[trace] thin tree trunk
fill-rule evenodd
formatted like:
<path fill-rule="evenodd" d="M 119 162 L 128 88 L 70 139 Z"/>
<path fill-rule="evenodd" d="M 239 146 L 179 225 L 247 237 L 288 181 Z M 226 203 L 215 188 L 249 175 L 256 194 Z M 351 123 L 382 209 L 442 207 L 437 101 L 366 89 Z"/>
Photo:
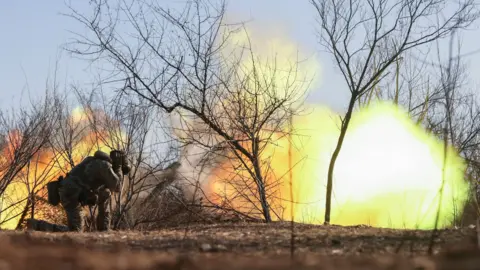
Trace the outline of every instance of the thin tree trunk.
<path fill-rule="evenodd" d="M 21 227 L 24 221 L 26 216 L 27 216 L 29 208 L 30 208 L 31 202 L 30 200 L 27 200 L 27 203 L 25 207 L 20 216 L 20 218 L 17 224 L 16 229 L 17 230 L 21 229 Z"/>
<path fill-rule="evenodd" d="M 116 199 L 117 209 L 116 218 L 112 219 L 113 223 L 113 229 L 118 229 L 118 227 L 122 218 L 123 213 L 122 200 L 124 186 L 124 182 L 125 178 L 123 172 L 121 174 L 121 186 Z"/>
<path fill-rule="evenodd" d="M 291 202 L 290 204 L 291 210 L 290 208 L 291 222 L 291 230 L 290 249 L 290 253 L 292 260 L 294 257 L 295 248 L 294 219 L 294 201 L 293 182 L 293 178 L 292 157 L 292 143 L 293 121 L 293 116 L 294 115 L 290 114 L 289 121 L 289 130 L 290 130 L 288 135 L 289 137 L 288 160 L 289 177 L 290 181 L 290 198 Z"/>
<path fill-rule="evenodd" d="M 324 225 L 330 225 L 331 207 L 331 199 L 333 187 L 333 175 L 335 164 L 340 152 L 348 127 L 353 111 L 356 99 L 356 95 L 352 94 L 346 115 L 342 123 L 339 138 L 336 147 L 332 155 L 329 166 L 327 180 L 326 201 L 325 208 Z"/>
<path fill-rule="evenodd" d="M 254 168 L 255 177 L 261 205 L 264 218 L 265 218 L 266 223 L 270 223 L 272 221 L 270 212 L 270 208 L 267 201 L 264 181 L 259 161 L 259 139 L 255 136 L 251 136 L 253 137 L 252 142 L 252 153 L 253 159 L 251 160 Z"/>
<path fill-rule="evenodd" d="M 33 192 L 31 195 L 31 211 L 30 213 L 31 217 L 29 218 L 34 219 L 35 209 L 35 195 Z"/>
<path fill-rule="evenodd" d="M 270 210 L 266 196 L 266 193 L 264 184 L 264 180 L 262 176 L 258 160 L 256 157 L 253 163 L 256 179 L 257 177 L 257 186 L 259 194 L 259 197 L 262 208 L 263 215 L 265 219 L 266 222 L 269 223 L 272 221 L 271 217 Z"/>

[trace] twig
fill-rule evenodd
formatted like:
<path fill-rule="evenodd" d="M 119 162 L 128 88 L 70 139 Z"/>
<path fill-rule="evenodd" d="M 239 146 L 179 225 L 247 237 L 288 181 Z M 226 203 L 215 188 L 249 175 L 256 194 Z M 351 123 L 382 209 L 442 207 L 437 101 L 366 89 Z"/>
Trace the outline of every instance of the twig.
<path fill-rule="evenodd" d="M 476 226 L 477 240 L 477 248 L 480 249 L 480 218 L 477 218 L 476 222 Z"/>
<path fill-rule="evenodd" d="M 288 159 L 289 176 L 290 182 L 290 196 L 291 202 L 290 201 L 291 226 L 291 230 L 290 251 L 290 255 L 292 260 L 294 259 L 295 247 L 295 243 L 294 222 L 294 211 L 293 204 L 294 200 L 293 183 L 293 178 L 292 157 L 292 138 L 293 120 L 293 116 L 290 112 L 289 123 L 290 128 L 289 137 Z"/>

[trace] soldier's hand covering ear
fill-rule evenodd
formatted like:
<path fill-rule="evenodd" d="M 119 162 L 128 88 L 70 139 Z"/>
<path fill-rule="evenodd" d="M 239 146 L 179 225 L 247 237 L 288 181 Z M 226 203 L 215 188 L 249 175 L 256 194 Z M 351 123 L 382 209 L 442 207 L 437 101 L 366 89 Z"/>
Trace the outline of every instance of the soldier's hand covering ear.
<path fill-rule="evenodd" d="M 123 151 L 119 150 L 112 150 L 110 153 L 110 159 L 111 157 L 113 163 L 114 159 L 116 161 L 120 161 L 121 163 L 123 156 L 126 154 Z"/>
<path fill-rule="evenodd" d="M 110 157 L 112 160 L 112 166 L 115 172 L 116 171 L 122 166 L 123 156 L 124 158 L 124 152 L 122 151 L 116 150 L 112 150 L 110 153 Z"/>
<path fill-rule="evenodd" d="M 110 156 L 112 160 L 112 167 L 115 171 L 119 173 L 120 167 L 121 169 L 123 174 L 127 174 L 130 172 L 131 168 L 126 155 L 124 151 L 115 150 L 111 151 Z"/>

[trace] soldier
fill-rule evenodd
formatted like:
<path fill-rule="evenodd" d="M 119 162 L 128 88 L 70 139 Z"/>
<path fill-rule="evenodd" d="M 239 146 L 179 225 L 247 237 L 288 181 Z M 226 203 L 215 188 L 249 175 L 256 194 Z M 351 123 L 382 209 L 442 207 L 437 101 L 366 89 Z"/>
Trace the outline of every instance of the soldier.
<path fill-rule="evenodd" d="M 96 220 L 96 224 L 97 230 L 102 231 L 109 229 L 110 215 L 108 211 L 108 202 L 112 192 L 118 192 L 120 188 L 121 173 L 128 174 L 130 170 L 129 164 L 123 151 L 112 150 L 109 157 L 105 152 L 98 151 L 93 155 L 86 158 L 69 172 L 64 179 L 60 178 L 58 182 L 51 186 L 58 187 L 57 191 L 53 188 L 49 189 L 49 200 L 51 204 L 55 205 L 60 202 L 66 213 L 68 228 L 58 225 L 50 224 L 44 221 L 32 220 L 27 221 L 27 227 L 38 230 L 61 231 L 83 231 L 83 223 L 82 206 L 87 205 L 98 205 L 98 214 Z M 59 199 L 54 199 L 56 195 Z"/>

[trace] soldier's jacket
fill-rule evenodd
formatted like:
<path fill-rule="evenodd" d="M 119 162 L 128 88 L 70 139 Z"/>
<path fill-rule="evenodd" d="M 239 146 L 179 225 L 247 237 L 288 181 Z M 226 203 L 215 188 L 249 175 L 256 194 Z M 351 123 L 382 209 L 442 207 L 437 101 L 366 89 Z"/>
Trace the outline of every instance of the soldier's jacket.
<path fill-rule="evenodd" d="M 103 185 L 111 191 L 116 193 L 119 189 L 120 181 L 120 173 L 114 171 L 110 162 L 93 157 L 89 156 L 71 170 L 68 174 L 67 178 L 73 177 L 78 184 L 86 189 L 93 190 L 97 189 Z M 66 181 L 67 179 L 63 180 Z"/>

